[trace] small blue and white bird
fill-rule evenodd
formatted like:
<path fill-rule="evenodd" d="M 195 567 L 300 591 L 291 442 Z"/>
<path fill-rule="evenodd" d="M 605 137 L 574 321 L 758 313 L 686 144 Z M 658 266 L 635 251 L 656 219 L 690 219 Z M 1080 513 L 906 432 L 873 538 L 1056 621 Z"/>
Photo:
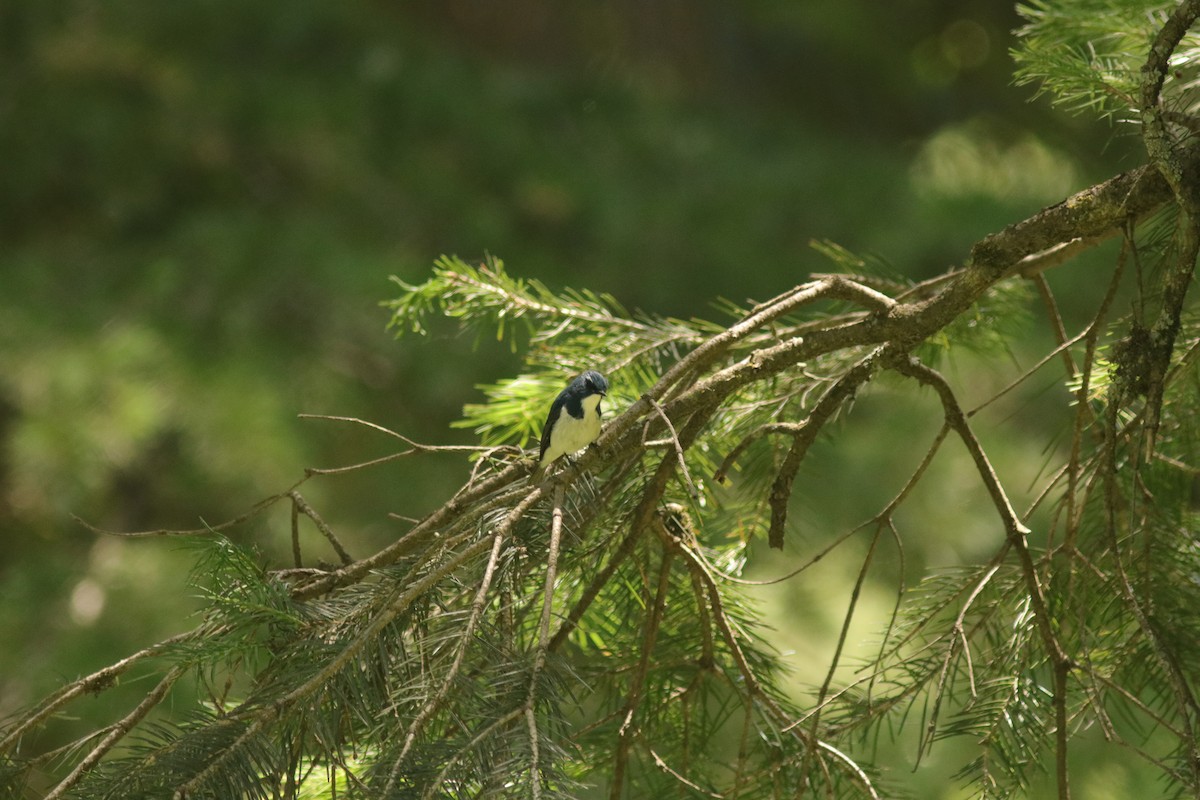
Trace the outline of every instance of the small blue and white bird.
<path fill-rule="evenodd" d="M 601 415 L 600 402 L 606 396 L 609 386 L 607 379 L 597 371 L 587 370 L 577 377 L 559 394 L 552 404 L 542 432 L 538 465 L 533 474 L 532 481 L 539 481 L 550 464 L 563 455 L 568 455 L 586 447 L 598 438 L 601 427 Z"/>

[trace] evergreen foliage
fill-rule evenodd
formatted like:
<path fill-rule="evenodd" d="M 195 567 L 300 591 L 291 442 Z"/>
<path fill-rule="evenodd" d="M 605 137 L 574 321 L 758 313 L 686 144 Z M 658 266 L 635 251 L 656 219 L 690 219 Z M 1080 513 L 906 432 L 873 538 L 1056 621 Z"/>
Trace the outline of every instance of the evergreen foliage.
<path fill-rule="evenodd" d="M 561 292 L 509 274 L 498 259 L 476 266 L 444 257 L 424 284 L 405 284 L 390 306 L 399 335 L 422 334 L 445 316 L 476 335 L 506 338 L 525 358 L 520 376 L 484 389 L 488 402 L 467 407 L 462 424 L 480 433 L 479 447 L 443 447 L 362 423 L 401 442 L 394 455 L 337 470 L 316 470 L 231 522 L 187 533 L 199 549 L 193 582 L 206 604 L 196 628 L 72 683 L 0 730 L 0 789 L 20 797 L 37 777 L 52 776 L 51 798 L 362 798 L 646 796 L 712 797 L 889 797 L 903 792 L 902 778 L 875 767 L 875 754 L 914 727 L 918 763 L 948 739 L 973 743 L 958 772 L 974 796 L 1009 797 L 1027 790 L 1049 769 L 1060 797 L 1069 797 L 1075 742 L 1100 735 L 1120 757 L 1143 759 L 1160 773 L 1168 796 L 1200 796 L 1200 708 L 1194 690 L 1200 666 L 1200 559 L 1192 495 L 1197 473 L 1200 322 L 1184 302 L 1200 240 L 1188 95 L 1191 46 L 1182 34 L 1200 15 L 1200 2 L 1102 15 L 1098 3 L 1068 1 L 1027 6 L 1019 80 L 1036 80 L 1065 105 L 1113 114 L 1132 109 L 1145 130 L 1152 164 L 1114 179 L 1122 195 L 1091 189 L 979 243 L 961 269 L 915 284 L 828 242 L 816 246 L 837 268 L 752 307 L 723 304 L 724 323 L 628 313 L 612 297 L 583 290 Z M 790 494 L 815 441 L 834 434 L 858 395 L 931 389 L 943 424 L 931 441 L 911 443 L 921 461 L 894 499 L 811 556 L 788 580 L 831 553 L 860 546 L 856 582 L 839 601 L 848 608 L 823 681 L 803 703 L 782 689 L 788 661 L 770 642 L 788 619 L 768 619 L 747 599 L 740 574 L 756 539 L 780 548 L 797 534 Z M 1035 291 L 1062 341 L 1039 365 L 1061 364 L 1070 429 L 1043 472 L 1034 508 L 1016 511 L 956 386 L 935 368 L 948 351 L 1003 352 L 1007 332 L 1033 314 Z M 902 563 L 906 535 L 896 518 L 947 441 L 964 446 L 978 494 L 991 502 L 1002 542 L 985 560 L 961 569 L 900 576 L 895 609 L 877 621 L 877 654 L 850 673 L 843 651 L 865 579 L 889 555 Z M 459 492 L 422 519 L 405 521 L 393 544 L 356 561 L 298 491 L 304 482 L 398 458 L 430 458 L 442 452 L 471 454 L 474 472 Z M 585 367 L 604 371 L 613 386 L 607 426 L 596 446 L 534 486 L 527 445 L 557 389 Z M 135 677 L 147 681 L 143 699 L 122 718 L 64 751 L 27 757 L 23 745 L 46 720 L 86 694 Z M 1082 331 L 1067 331 L 1043 273 L 1107 236 L 1121 238 L 1103 299 Z M 278 566 L 228 541 L 225 532 L 279 502 L 292 506 L 295 563 Z M 300 552 L 300 517 L 323 533 L 340 565 Z M 181 680 L 200 685 L 206 703 L 161 714 Z"/>

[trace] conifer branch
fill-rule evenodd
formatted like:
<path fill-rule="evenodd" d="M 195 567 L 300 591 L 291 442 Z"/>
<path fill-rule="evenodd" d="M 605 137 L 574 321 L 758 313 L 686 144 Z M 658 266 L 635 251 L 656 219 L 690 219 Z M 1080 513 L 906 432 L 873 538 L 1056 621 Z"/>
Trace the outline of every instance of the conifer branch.
<path fill-rule="evenodd" d="M 461 759 L 506 727 L 511 725 L 526 714 L 527 706 L 523 705 L 511 710 L 483 728 L 464 746 L 447 758 L 444 766 L 426 788 L 421 796 L 422 800 L 430 800 L 434 797 L 453 769 Z"/>
<path fill-rule="evenodd" d="M 1176 255 L 1165 271 L 1162 280 L 1162 306 L 1151 331 L 1151 352 L 1144 354 L 1130 353 L 1131 358 L 1146 359 L 1147 386 L 1144 458 L 1149 459 L 1153 455 L 1160 422 L 1165 380 L 1176 338 L 1180 329 L 1183 306 L 1200 250 L 1200 188 L 1186 178 L 1183 152 L 1171 139 L 1163 112 L 1160 95 L 1170 66 L 1170 59 L 1186 33 L 1200 15 L 1200 0 L 1183 0 L 1173 11 L 1152 41 L 1147 59 L 1142 69 L 1141 106 L 1142 137 L 1152 163 L 1170 186 L 1180 209 L 1176 230 Z"/>
<path fill-rule="evenodd" d="M 976 583 L 968 596 L 960 607 L 948 637 L 948 643 L 934 687 L 932 697 L 932 704 L 922 737 L 919 742 L 917 756 L 918 764 L 929 751 L 936 737 L 940 712 L 946 697 L 947 680 L 952 665 L 960 653 L 969 653 L 969 640 L 964 625 L 966 617 L 983 591 L 995 576 L 1000 567 L 1000 561 L 1009 548 L 1007 544 L 993 560 L 986 572 Z M 971 696 L 976 697 L 976 685 L 972 675 L 971 680 Z"/>
<path fill-rule="evenodd" d="M 1054 704 L 1056 716 L 1056 758 L 1059 800 L 1068 800 L 1070 795 L 1067 765 L 1067 751 L 1069 738 L 1066 709 L 1067 697 L 1067 677 L 1073 663 L 1058 639 L 1041 580 L 1025 539 L 1029 531 L 1016 515 L 982 447 L 971 430 L 966 417 L 949 385 L 941 375 L 913 359 L 897 359 L 893 365 L 894 369 L 934 388 L 942 402 L 947 421 L 967 447 L 1004 523 L 1009 543 L 1018 554 L 1035 619 L 1054 672 Z"/>
<path fill-rule="evenodd" d="M 798 792 L 853 785 L 859 794 L 878 795 L 871 778 L 841 737 L 882 725 L 888 714 L 925 694 L 932 702 L 917 746 L 920 760 L 940 733 L 980 728 L 1002 737 L 984 706 L 996 661 L 1034 675 L 1050 668 L 1060 798 L 1068 795 L 1067 748 L 1072 728 L 1094 721 L 1116 737 L 1103 702 L 1115 696 L 1179 740 L 1191 759 L 1189 786 L 1200 786 L 1194 730 L 1200 711 L 1190 689 L 1194 677 L 1139 595 L 1146 590 L 1123 571 L 1116 447 L 1142 419 L 1154 430 L 1161 401 L 1119 418 L 1130 395 L 1097 366 L 1105 356 L 1104 326 L 1124 261 L 1090 327 L 1071 338 L 1041 273 L 1118 234 L 1169 202 L 1185 211 L 1158 325 L 1165 361 L 1153 385 L 1166 392 L 1200 346 L 1170 368 L 1197 241 L 1187 210 L 1200 148 L 1171 140 L 1171 117 L 1161 112 L 1164 70 L 1200 2 L 1181 3 L 1147 63 L 1148 148 L 1168 148 L 1153 164 L 1115 177 L 976 243 L 964 267 L 908 288 L 842 275 L 821 275 L 735 315 L 728 327 L 624 313 L 613 299 L 585 292 L 558 294 L 504 274 L 498 263 L 475 270 L 449 260 L 395 304 L 395 325 L 417 329 L 433 310 L 475 326 L 520 320 L 531 332 L 535 389 L 588 358 L 612 358 L 600 368 L 620 366 L 632 403 L 607 424 L 599 440 L 551 485 L 533 485 L 513 438 L 487 433 L 480 448 L 426 446 L 376 424 L 343 417 L 403 442 L 400 452 L 343 467 L 316 469 L 232 521 L 191 531 L 148 531 L 130 535 L 195 535 L 227 530 L 287 498 L 291 501 L 294 569 L 220 568 L 238 577 L 209 593 L 214 620 L 172 641 L 189 647 L 155 646 L 60 690 L 6 731 L 0 749 L 13 752 L 24 737 L 85 692 L 102 689 L 134 663 L 158 655 L 174 659 L 168 677 L 223 663 L 250 687 L 244 700 L 219 718 L 181 725 L 172 735 L 204 752 L 192 762 L 175 750 L 177 771 L 162 773 L 180 793 L 204 792 L 226 773 L 243 781 L 276 779 L 291 792 L 322 764 L 353 773 L 340 746 L 360 747 L 367 766 L 361 786 L 433 797 L 482 763 L 498 771 L 454 786 L 490 791 L 502 770 L 513 766 L 534 799 L 551 793 L 567 770 L 560 743 L 570 659 L 548 656 L 568 649 L 598 675 L 598 713 L 562 740 L 613 765 L 612 796 L 630 791 L 636 777 L 718 797 L 727 786 L 747 797 L 772 779 Z M 691 477 L 714 470 L 719 481 L 756 442 L 782 459 L 770 488 L 729 511 L 769 512 L 768 543 L 781 545 L 796 474 L 814 439 L 882 367 L 933 388 L 942 404 L 943 428 L 899 492 L 869 523 L 835 536 L 783 579 L 794 578 L 872 523 L 874 527 L 814 709 L 797 710 L 783 700 L 775 664 L 738 589 L 745 542 L 725 543 L 712 556 L 709 510 L 727 499 Z M 1000 397 L 1054 357 L 1079 381 L 1069 462 L 1048 481 L 1065 492 L 1067 581 L 1050 580 L 1051 557 L 1036 562 L 1024 527 L 971 423 L 948 379 L 912 355 L 972 308 L 1000 296 L 999 283 L 1020 274 L 1040 289 L 1059 347 L 994 397 Z M 962 441 L 1006 533 L 990 563 L 966 570 L 915 599 L 904 595 L 903 566 L 896 606 L 869 674 L 840 689 L 835 683 L 862 589 L 886 526 L 904 554 L 895 517 L 952 430 Z M 434 452 L 479 455 L 463 488 L 388 545 L 357 561 L 297 490 L 304 481 Z M 1146 642 L 1179 710 L 1163 709 L 1115 683 L 1089 656 L 1086 626 L 1085 595 L 1113 587 Z M 738 753 L 718 782 L 705 770 L 712 753 L 697 718 L 716 705 L 744 726 Z M 113 757 L 109 751 L 145 715 L 118 720 L 60 782 L 62 796 Z M 342 561 L 335 569 L 305 569 L 299 551 L 299 515 L 310 517 Z M 1104 552 L 1079 553 L 1099 486 L 1108 522 Z M 1088 458 L 1084 434 L 1101 401 L 1109 403 L 1104 453 Z M 992 706 L 1030 720 L 1046 710 L 1012 689 Z M 968 722 L 943 722 L 966 673 Z M 984 752 L 981 782 L 1020 768 L 988 762 L 1004 743 Z M 1007 594 L 1027 597 L 1028 608 L 1013 610 L 994 597 Z M 260 748 L 279 748 L 274 760 L 256 761 Z M 247 667 L 249 653 L 264 656 L 266 668 Z M 671 676 L 673 695 L 658 689 L 669 669 Z M 152 754 L 135 769 L 161 768 Z M 657 580 L 642 573 L 657 556 Z M 659 700 L 672 714 L 646 713 Z M 389 727 L 406 719 L 403 741 Z M 1073 672 L 1085 687 L 1068 694 Z M 555 605 L 566 611 L 554 631 Z M 866 700 L 850 689 L 867 684 Z"/>

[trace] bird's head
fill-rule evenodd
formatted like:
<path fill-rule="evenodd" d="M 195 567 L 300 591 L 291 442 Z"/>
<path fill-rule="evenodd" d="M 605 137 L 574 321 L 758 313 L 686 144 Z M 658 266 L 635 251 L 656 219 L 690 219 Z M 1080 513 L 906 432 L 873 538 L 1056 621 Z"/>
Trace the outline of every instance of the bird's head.
<path fill-rule="evenodd" d="M 582 390 L 582 396 L 588 396 L 598 394 L 606 397 L 609 386 L 607 379 L 601 374 L 594 370 L 587 370 L 579 376 L 576 380 Z"/>

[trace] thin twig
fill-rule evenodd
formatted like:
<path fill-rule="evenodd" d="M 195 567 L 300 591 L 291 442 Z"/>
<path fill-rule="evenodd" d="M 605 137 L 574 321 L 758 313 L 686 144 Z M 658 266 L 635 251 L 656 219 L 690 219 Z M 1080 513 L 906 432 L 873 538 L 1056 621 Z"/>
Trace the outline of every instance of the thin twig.
<path fill-rule="evenodd" d="M 442 705 L 457 676 L 468 648 L 472 642 L 475 630 L 484 607 L 506 537 L 506 529 L 500 528 L 493 535 L 493 547 L 473 602 L 467 622 L 460 636 L 453 660 L 436 693 L 422 708 L 410 725 L 400 752 L 395 761 L 384 795 L 390 794 L 408 753 L 427 723 Z"/>
<path fill-rule="evenodd" d="M 665 609 L 674 548 L 664 537 L 664 547 L 659 570 L 655 595 L 652 601 L 646 608 L 643 637 L 639 655 L 639 662 L 632 676 L 623 711 L 623 719 L 618 731 L 618 738 L 610 789 L 610 800 L 619 800 L 623 793 L 625 784 L 625 775 L 630 745 L 637 730 L 634 724 L 634 718 L 642 699 L 643 692 L 662 617 Z"/>
<path fill-rule="evenodd" d="M 87 754 L 66 777 L 62 780 L 45 796 L 44 800 L 58 800 L 63 797 L 119 742 L 157 706 L 162 702 L 171 688 L 187 670 L 181 666 L 175 666 L 164 676 L 150 693 L 128 714 L 112 727 L 108 735 Z"/>
<path fill-rule="evenodd" d="M 965 412 L 968 418 L 975 416 L 982 410 L 1003 397 L 1022 384 L 1031 377 L 1056 356 L 1063 354 L 1065 363 L 1073 369 L 1073 362 L 1070 356 L 1069 348 L 1078 342 L 1087 334 L 1087 329 L 1068 340 L 1064 341 L 998 391 L 993 394 L 985 401 Z"/>
<path fill-rule="evenodd" d="M 318 529 L 325 537 L 337 554 L 343 565 L 350 565 L 354 560 L 329 526 L 320 516 L 304 499 L 298 492 L 294 491 L 290 493 L 293 500 L 294 507 L 306 516 L 310 518 Z M 299 555 L 298 547 L 295 555 Z M 298 561 L 297 566 L 301 566 Z"/>
<path fill-rule="evenodd" d="M 525 713 L 529 732 L 531 757 L 530 774 L 533 800 L 541 800 L 541 782 L 538 735 L 536 720 L 536 708 L 540 675 L 545 663 L 550 637 L 549 632 L 552 615 L 563 521 L 563 506 L 565 495 L 565 486 L 560 482 L 556 486 L 554 495 L 542 609 L 538 627 L 538 636 L 525 707 Z"/>
<path fill-rule="evenodd" d="M 467 453 L 486 452 L 496 449 L 490 446 L 446 445 L 430 445 L 417 442 L 401 434 L 376 423 L 354 417 L 330 415 L 302 414 L 297 415 L 302 419 L 310 419 L 345 422 L 361 425 L 386 434 L 401 441 L 410 447 L 412 452 L 450 452 Z M 336 468 L 340 471 L 348 468 Z M 393 454 L 394 457 L 403 454 Z"/>
<path fill-rule="evenodd" d="M 160 655 L 174 646 L 192 639 L 218 635 L 225 629 L 203 624 L 192 630 L 178 634 L 134 653 L 104 668 L 62 687 L 46 698 L 31 712 L 11 728 L 0 742 L 0 752 L 7 752 L 16 745 L 24 734 L 39 725 L 71 701 L 84 694 L 94 694 L 117 685 L 118 678 L 136 664 L 148 658 Z"/>
<path fill-rule="evenodd" d="M 698 498 L 699 494 L 691 478 L 687 465 L 683 448 L 680 442 L 674 426 L 658 401 L 647 394 L 643 395 L 643 399 L 650 403 L 652 407 L 658 414 L 668 428 L 680 469 L 690 496 L 694 499 Z"/>
<path fill-rule="evenodd" d="M 308 480 L 310 476 L 305 476 L 283 491 L 260 500 L 244 513 L 226 521 L 215 525 L 206 524 L 202 527 L 191 529 L 159 529 L 136 531 L 122 531 L 100 528 L 73 514 L 70 516 L 73 520 L 94 533 L 125 538 L 174 537 L 204 535 L 223 531 L 241 524 L 251 519 L 281 499 L 290 497 L 290 493 Z"/>
<path fill-rule="evenodd" d="M 719 800 L 723 800 L 723 795 L 711 792 L 702 788 L 701 786 L 689 780 L 681 773 L 671 768 L 661 756 L 651 746 L 647 745 L 646 749 L 657 767 L 665 773 L 669 775 L 694 792 L 700 794 Z M 639 739 L 645 738 L 639 733 Z"/>
<path fill-rule="evenodd" d="M 1074 550 L 1078 531 L 1082 518 L 1083 504 L 1077 502 L 1078 488 L 1081 466 L 1080 459 L 1083 435 L 1086 424 L 1092 416 L 1090 401 L 1092 370 L 1098 345 L 1108 313 L 1124 273 L 1132 243 L 1132 231 L 1128 231 L 1118 256 L 1115 270 L 1104 297 L 1086 331 L 1086 344 L 1079 390 L 1076 395 L 1076 413 L 1073 425 L 1071 451 L 1067 466 L 1067 517 L 1064 544 L 1069 552 Z"/>
<path fill-rule="evenodd" d="M 835 674 L 837 670 L 861 592 L 869 570 L 880 536 L 881 526 L 876 526 L 876 530 L 860 568 L 843 618 L 843 622 L 826 675 L 817 695 L 817 706 L 821 706 L 827 696 Z M 815 741 L 820 739 L 820 712 L 812 715 L 810 738 Z M 810 748 L 805 755 L 805 765 L 802 769 L 803 773 L 807 774 L 810 762 L 816 751 Z"/>
<path fill-rule="evenodd" d="M 1069 350 L 1066 330 L 1053 293 L 1044 274 L 1039 271 L 1030 278 L 1036 286 L 1046 308 L 1049 321 L 1058 344 L 1057 351 L 1062 353 L 1065 369 L 1069 378 L 1073 378 L 1076 373 L 1076 366 Z"/>

